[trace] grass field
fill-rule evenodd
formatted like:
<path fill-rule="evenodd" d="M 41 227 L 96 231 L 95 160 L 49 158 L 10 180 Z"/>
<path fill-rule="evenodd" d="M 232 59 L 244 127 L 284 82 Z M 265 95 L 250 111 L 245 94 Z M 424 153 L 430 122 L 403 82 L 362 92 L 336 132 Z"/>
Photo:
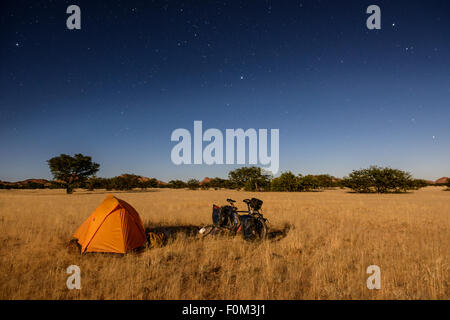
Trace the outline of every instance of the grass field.
<path fill-rule="evenodd" d="M 72 195 L 66 195 L 63 190 L 0 190 L 0 299 L 446 299 L 450 298 L 449 264 L 450 248 L 450 194 L 439 187 L 429 187 L 409 194 L 355 194 L 340 190 L 305 193 L 252 193 L 233 191 L 196 191 L 160 189 L 143 192 L 112 192 L 136 208 L 147 227 L 205 225 L 211 223 L 211 207 L 213 203 L 224 204 L 227 196 L 238 200 L 238 206 L 244 208 L 242 199 L 254 196 L 264 200 L 263 211 L 271 229 L 289 230 L 284 238 L 256 245 L 238 239 L 220 238 L 200 239 L 193 237 L 179 236 L 164 247 L 125 255 L 92 254 L 81 256 L 74 247 L 68 244 L 75 230 L 103 200 L 109 191 L 78 191 Z M 66 267 L 74 264 L 81 267 L 81 290 L 68 290 L 66 286 Z M 381 290 L 369 290 L 366 286 L 368 265 L 378 265 L 381 269 Z"/>

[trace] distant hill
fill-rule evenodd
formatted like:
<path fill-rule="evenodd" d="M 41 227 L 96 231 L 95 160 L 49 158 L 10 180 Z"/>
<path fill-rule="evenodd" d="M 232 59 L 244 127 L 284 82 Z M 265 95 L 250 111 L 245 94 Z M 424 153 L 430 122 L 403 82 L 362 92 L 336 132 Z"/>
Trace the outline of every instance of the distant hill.
<path fill-rule="evenodd" d="M 45 179 L 28 179 L 26 180 L 25 180 L 17 182 L 16 183 L 22 184 L 35 183 L 47 185 L 50 185 L 51 183 L 51 182 Z"/>
<path fill-rule="evenodd" d="M 213 179 L 208 177 L 205 177 L 200 183 L 200 185 L 203 185 L 211 182 Z"/>
<path fill-rule="evenodd" d="M 433 182 L 436 184 L 444 184 L 448 183 L 448 182 L 450 178 L 448 177 L 442 177 Z"/>
<path fill-rule="evenodd" d="M 24 185 L 32 183 L 34 183 L 46 185 L 50 185 L 51 182 L 45 179 L 36 179 L 30 178 L 32 179 L 28 179 L 20 181 L 12 182 L 4 181 L 0 181 L 0 183 L 4 184 L 15 185 Z"/>
<path fill-rule="evenodd" d="M 35 179 L 31 178 L 33 179 L 28 179 L 20 181 L 13 182 L 5 181 L 1 181 L 0 179 L 0 185 L 6 186 L 9 187 L 17 187 L 17 188 L 30 186 L 33 185 L 41 185 L 44 187 L 48 187 L 51 185 L 51 181 L 49 181 L 45 179 Z"/>
<path fill-rule="evenodd" d="M 139 176 L 138 180 L 142 182 L 147 182 L 154 178 L 145 177 L 143 176 Z M 159 186 L 160 185 L 167 185 L 167 183 L 163 181 L 156 179 Z"/>

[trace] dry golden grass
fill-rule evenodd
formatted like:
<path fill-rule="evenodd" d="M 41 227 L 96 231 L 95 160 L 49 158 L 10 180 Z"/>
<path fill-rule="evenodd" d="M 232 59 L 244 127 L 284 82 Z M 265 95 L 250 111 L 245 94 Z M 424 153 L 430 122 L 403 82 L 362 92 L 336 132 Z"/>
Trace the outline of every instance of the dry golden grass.
<path fill-rule="evenodd" d="M 118 197 L 127 201 L 137 209 L 147 226 L 205 225 L 211 222 L 211 203 L 223 204 L 228 196 L 239 201 L 245 198 L 255 196 L 264 200 L 263 210 L 272 228 L 281 228 L 285 223 L 293 226 L 286 237 L 278 241 L 267 241 L 259 245 L 247 243 L 240 239 L 200 239 L 179 237 L 164 247 L 121 256 L 100 254 L 81 255 L 68 244 L 74 231 L 104 199 L 106 192 L 78 192 L 66 196 L 62 190 L 23 191 L 0 191 L 0 299 L 449 299 L 450 193 L 434 186 L 408 194 L 367 195 L 347 193 L 341 190 L 312 193 L 251 193 L 232 191 L 159 190 L 144 192 L 114 192 Z M 66 268 L 73 264 L 81 267 L 81 290 L 67 290 L 66 285 Z M 368 290 L 366 286 L 366 268 L 373 264 L 381 267 L 381 290 Z"/>

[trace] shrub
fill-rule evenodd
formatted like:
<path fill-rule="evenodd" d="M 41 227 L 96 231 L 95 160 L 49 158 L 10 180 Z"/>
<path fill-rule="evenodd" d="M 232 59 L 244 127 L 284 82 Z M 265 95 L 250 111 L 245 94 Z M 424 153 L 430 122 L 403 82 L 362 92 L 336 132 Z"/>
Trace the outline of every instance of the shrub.
<path fill-rule="evenodd" d="M 299 184 L 298 181 L 298 177 L 293 174 L 293 173 L 289 171 L 281 174 L 279 177 L 272 179 L 271 184 L 271 191 L 276 191 L 289 192 L 298 191 Z"/>
<path fill-rule="evenodd" d="M 144 188 L 157 188 L 159 185 L 158 180 L 155 178 L 151 178 L 148 180 L 141 183 L 144 185 Z"/>
<path fill-rule="evenodd" d="M 411 189 L 417 190 L 424 187 L 429 186 L 429 183 L 427 181 L 420 179 L 415 179 L 411 181 Z"/>
<path fill-rule="evenodd" d="M 111 178 L 111 185 L 112 189 L 121 190 L 130 190 L 134 188 L 140 187 L 140 183 L 139 176 L 132 174 L 123 174 L 120 176 L 116 176 L 118 177 Z"/>
<path fill-rule="evenodd" d="M 305 176 L 299 175 L 298 182 L 299 187 L 299 191 L 311 191 L 319 189 L 320 185 L 319 180 L 318 178 L 312 175 L 307 175 Z"/>
<path fill-rule="evenodd" d="M 324 189 L 331 188 L 335 186 L 335 183 L 333 183 L 333 178 L 331 175 L 327 174 L 323 174 L 319 175 L 316 175 L 315 178 L 317 179 L 319 186 L 319 188 Z"/>
<path fill-rule="evenodd" d="M 366 193 L 375 192 L 380 193 L 403 192 L 410 190 L 418 189 L 424 186 L 422 182 L 412 179 L 410 173 L 396 169 L 388 168 L 389 167 L 384 168 L 376 166 L 371 166 L 370 168 L 358 170 L 354 170 L 349 176 L 344 178 L 342 182 L 344 186 L 360 193 Z"/>
<path fill-rule="evenodd" d="M 195 179 L 189 179 L 186 184 L 189 189 L 194 190 L 198 189 L 200 187 L 200 183 L 199 180 Z"/>
<path fill-rule="evenodd" d="M 270 189 L 270 185 L 271 175 L 267 173 L 259 167 L 252 166 L 254 167 L 242 167 L 233 171 L 229 172 L 230 187 L 240 189 L 242 188 L 247 191 L 261 191 Z"/>
<path fill-rule="evenodd" d="M 100 189 L 105 188 L 106 182 L 107 179 L 101 178 L 94 176 L 88 179 L 87 179 L 84 185 L 84 188 L 89 189 L 87 190 L 92 191 L 96 189 Z"/>
<path fill-rule="evenodd" d="M 228 189 L 232 189 L 233 184 L 228 179 L 224 179 L 216 177 L 217 178 L 212 178 L 210 181 L 202 183 L 201 186 L 202 189 L 206 189 L 213 188 L 216 190 L 223 188 Z"/>
<path fill-rule="evenodd" d="M 170 180 L 168 183 L 167 187 L 170 188 L 179 189 L 186 188 L 186 186 L 187 186 L 185 182 L 181 180 Z"/>

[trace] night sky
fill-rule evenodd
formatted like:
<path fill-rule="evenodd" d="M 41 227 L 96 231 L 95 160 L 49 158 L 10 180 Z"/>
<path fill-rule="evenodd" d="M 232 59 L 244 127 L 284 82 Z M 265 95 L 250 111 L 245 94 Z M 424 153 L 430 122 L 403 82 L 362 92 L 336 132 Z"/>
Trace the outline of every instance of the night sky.
<path fill-rule="evenodd" d="M 410 171 L 415 178 L 435 179 L 450 174 L 450 1 L 171 1 L 2 1 L 0 27 L 0 180 L 14 181 L 29 178 L 52 178 L 45 160 L 62 153 L 91 155 L 101 166 L 98 176 L 109 177 L 125 173 L 132 173 L 166 180 L 224 176 L 237 165 L 173 165 L 169 155 L 175 143 L 169 140 L 175 128 L 185 128 L 193 132 L 193 120 L 203 120 L 203 129 L 280 128 L 280 170 L 306 174 L 327 173 L 341 177 L 356 169 L 374 165 L 389 166 Z M 68 30 L 66 9 L 71 3 L 81 7 L 81 30 Z M 381 30 L 368 30 L 366 9 L 371 3 L 381 7 Z"/>

